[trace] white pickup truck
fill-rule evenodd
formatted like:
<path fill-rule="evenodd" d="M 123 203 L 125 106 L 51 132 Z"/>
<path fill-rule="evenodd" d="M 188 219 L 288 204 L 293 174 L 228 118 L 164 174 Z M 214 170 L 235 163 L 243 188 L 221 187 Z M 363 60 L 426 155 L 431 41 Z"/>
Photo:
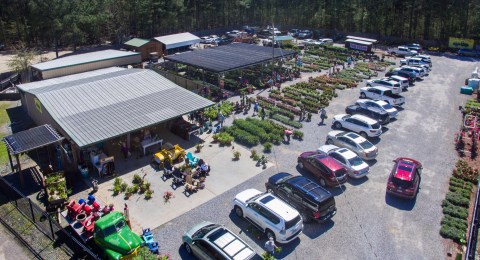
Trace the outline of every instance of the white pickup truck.
<path fill-rule="evenodd" d="M 396 48 L 392 48 L 387 50 L 388 53 L 394 56 L 400 56 L 404 57 L 413 56 L 417 54 L 417 52 L 409 49 L 408 47 L 403 46 L 399 46 Z"/>
<path fill-rule="evenodd" d="M 393 106 L 400 106 L 404 104 L 405 103 L 405 99 L 404 97 L 397 94 L 394 94 L 391 89 L 384 87 L 365 87 L 360 89 L 360 97 L 363 99 L 368 98 L 376 100 L 382 100 L 388 103 Z"/>

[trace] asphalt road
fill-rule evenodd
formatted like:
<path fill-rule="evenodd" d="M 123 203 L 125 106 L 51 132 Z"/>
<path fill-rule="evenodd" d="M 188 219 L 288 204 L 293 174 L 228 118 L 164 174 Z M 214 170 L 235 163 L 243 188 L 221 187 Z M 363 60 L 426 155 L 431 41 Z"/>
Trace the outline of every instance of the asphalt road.
<path fill-rule="evenodd" d="M 383 135 L 373 142 L 379 149 L 379 157 L 371 163 L 371 171 L 366 178 L 347 182 L 342 188 L 330 189 L 336 195 L 337 215 L 330 221 L 322 225 L 316 224 L 306 224 L 302 236 L 287 245 L 282 245 L 283 251 L 276 257 L 283 259 L 442 259 L 446 257 L 444 246 L 445 242 L 439 234 L 441 216 L 441 203 L 446 193 L 448 181 L 456 159 L 453 143 L 454 135 L 461 123 L 461 116 L 457 106 L 463 105 L 468 96 L 460 95 L 459 88 L 477 65 L 471 58 L 461 60 L 454 56 L 432 56 L 433 69 L 430 75 L 404 93 L 406 101 L 396 120 L 385 126 Z M 315 117 L 312 123 L 304 123 L 305 140 L 275 147 L 273 154 L 268 157 L 276 164 L 262 173 L 155 230 L 156 239 L 160 242 L 161 252 L 170 254 L 174 259 L 190 259 L 181 245 L 181 236 L 188 228 L 201 221 L 206 220 L 223 224 L 238 234 L 261 255 L 265 238 L 258 240 L 245 233 L 247 222 L 235 216 L 231 209 L 231 201 L 235 194 L 248 188 L 265 189 L 264 184 L 268 177 L 279 171 L 309 175 L 298 170 L 296 166 L 296 158 L 301 152 L 315 149 L 324 143 L 327 132 L 331 130 L 331 120 L 334 114 L 344 113 L 345 106 L 354 103 L 360 94 L 358 89 L 338 91 L 339 97 L 334 100 L 327 109 L 328 118 L 325 126 L 318 126 L 319 118 Z M 386 182 L 392 166 L 392 160 L 402 156 L 415 158 L 424 164 L 421 188 L 416 200 L 408 201 L 385 195 Z M 249 160 L 246 156 L 240 160 Z M 200 192 L 193 196 L 202 196 Z"/>

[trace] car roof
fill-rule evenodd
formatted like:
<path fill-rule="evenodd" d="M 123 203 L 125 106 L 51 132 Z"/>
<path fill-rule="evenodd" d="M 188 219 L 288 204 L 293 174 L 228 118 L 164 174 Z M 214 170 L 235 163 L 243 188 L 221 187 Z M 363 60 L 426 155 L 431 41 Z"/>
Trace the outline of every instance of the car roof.
<path fill-rule="evenodd" d="M 350 150 L 346 148 L 341 148 L 334 151 L 339 154 L 343 157 L 347 159 L 349 159 L 357 157 L 357 155 L 353 152 Z"/>
<path fill-rule="evenodd" d="M 378 89 L 384 91 L 391 90 L 389 88 L 380 86 L 376 86 L 374 87 L 370 87 L 373 88 Z"/>
<path fill-rule="evenodd" d="M 359 143 L 365 141 L 366 139 L 355 133 L 351 132 L 346 132 L 346 134 L 344 136 L 354 141 L 354 142 Z"/>
<path fill-rule="evenodd" d="M 392 75 L 391 78 L 392 78 L 404 81 L 409 79 L 406 78 L 401 76 L 396 75 Z"/>
<path fill-rule="evenodd" d="M 249 246 L 242 240 L 225 227 L 221 226 L 208 234 L 207 239 L 232 259 L 245 259 L 254 254 L 253 249 Z"/>
<path fill-rule="evenodd" d="M 371 125 L 377 123 L 377 121 L 368 117 L 362 115 L 356 114 L 354 115 L 352 115 L 351 118 L 357 119 Z"/>
<path fill-rule="evenodd" d="M 319 156 L 315 158 L 317 161 L 321 163 L 326 167 L 332 171 L 336 171 L 345 167 L 342 165 L 332 157 L 330 156 Z"/>
<path fill-rule="evenodd" d="M 284 219 L 285 221 L 289 221 L 293 219 L 299 215 L 298 211 L 293 208 L 284 202 L 273 195 L 268 193 L 265 194 L 257 199 L 256 198 L 256 202 L 261 204 L 273 212 L 274 212 Z"/>
<path fill-rule="evenodd" d="M 414 177 L 415 170 L 418 166 L 416 161 L 408 158 L 398 158 L 396 164 L 394 175 L 395 178 L 407 181 L 412 181 Z"/>
<path fill-rule="evenodd" d="M 304 193 L 308 195 L 313 199 L 320 202 L 323 201 L 328 198 L 332 197 L 332 194 L 330 192 L 314 182 L 308 179 L 303 176 L 295 176 L 291 178 L 287 181 L 287 182 L 298 189 L 303 191 Z"/>
<path fill-rule="evenodd" d="M 281 172 L 269 177 L 268 182 L 274 184 L 278 183 L 279 181 L 287 178 L 293 176 L 290 174 L 285 172 Z"/>

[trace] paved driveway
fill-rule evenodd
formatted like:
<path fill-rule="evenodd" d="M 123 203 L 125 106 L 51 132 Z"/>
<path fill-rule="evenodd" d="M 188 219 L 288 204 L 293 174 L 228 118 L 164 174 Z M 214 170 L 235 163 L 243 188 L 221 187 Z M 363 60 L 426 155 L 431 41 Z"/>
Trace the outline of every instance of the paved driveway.
<path fill-rule="evenodd" d="M 475 67 L 477 63 L 467 60 L 462 61 L 452 57 L 432 57 L 434 65 L 431 75 L 405 92 L 406 102 L 396 121 L 386 125 L 385 132 L 379 140 L 375 140 L 379 149 L 379 157 L 372 163 L 371 171 L 367 178 L 355 181 L 350 181 L 340 189 L 330 189 L 336 196 L 338 212 L 334 219 L 322 225 L 307 224 L 302 235 L 291 243 L 283 246 L 283 250 L 277 258 L 295 259 L 445 259 L 444 241 L 439 234 L 441 214 L 441 202 L 446 192 L 448 180 L 457 156 L 453 148 L 453 137 L 460 124 L 461 115 L 457 109 L 468 97 L 459 94 L 459 88 Z M 331 130 L 331 119 L 334 114 L 343 113 L 345 106 L 353 103 L 358 97 L 359 89 L 339 91 L 339 97 L 335 99 L 327 109 L 329 117 L 326 126 L 318 126 L 319 118 L 315 117 L 313 122 L 306 124 L 303 129 L 306 139 L 302 142 L 294 141 L 289 145 L 275 146 L 275 153 L 269 157 L 277 162 L 275 166 L 155 230 L 156 237 L 160 242 L 162 252 L 171 254 L 174 258 L 189 259 L 185 251 L 181 246 L 181 235 L 186 229 L 202 220 L 207 220 L 225 225 L 243 238 L 259 252 L 263 252 L 264 238 L 257 240 L 244 232 L 248 225 L 245 220 L 237 218 L 231 210 L 231 201 L 235 194 L 247 188 L 256 188 L 264 191 L 264 183 L 269 176 L 279 171 L 285 171 L 295 174 L 306 174 L 296 169 L 296 156 L 302 151 L 315 149 L 324 143 L 327 132 Z M 407 201 L 385 196 L 386 181 L 392 166 L 392 160 L 398 156 L 414 157 L 425 165 L 420 192 L 415 201 Z"/>

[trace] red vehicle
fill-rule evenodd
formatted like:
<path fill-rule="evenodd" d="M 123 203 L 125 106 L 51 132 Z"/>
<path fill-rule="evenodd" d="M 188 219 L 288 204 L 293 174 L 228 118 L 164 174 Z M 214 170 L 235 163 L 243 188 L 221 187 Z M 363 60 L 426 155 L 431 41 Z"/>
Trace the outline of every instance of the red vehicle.
<path fill-rule="evenodd" d="M 319 154 L 315 151 L 308 151 L 310 152 L 305 152 L 300 155 L 297 160 L 299 169 L 304 169 L 308 171 L 314 175 L 318 179 L 321 186 L 335 187 L 339 186 L 343 184 L 347 181 L 347 169 L 334 159 L 326 154 Z"/>
<path fill-rule="evenodd" d="M 421 174 L 423 167 L 421 163 L 413 159 L 401 157 L 394 160 L 395 164 L 389 177 L 386 190 L 388 194 L 404 198 L 411 199 L 415 198 L 418 192 L 421 180 Z"/>

